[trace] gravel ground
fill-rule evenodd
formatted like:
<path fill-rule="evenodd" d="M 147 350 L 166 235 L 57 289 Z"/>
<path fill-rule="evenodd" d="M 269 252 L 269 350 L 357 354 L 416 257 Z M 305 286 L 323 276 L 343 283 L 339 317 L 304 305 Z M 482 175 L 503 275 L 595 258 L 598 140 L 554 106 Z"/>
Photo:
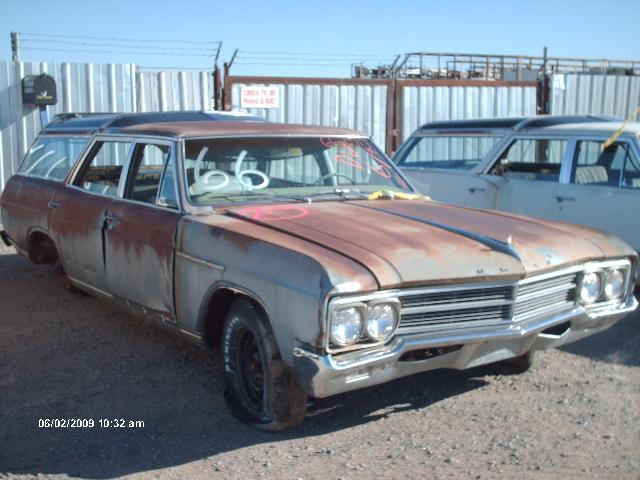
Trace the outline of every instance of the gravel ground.
<path fill-rule="evenodd" d="M 629 317 L 606 332 L 568 347 L 539 354 L 534 369 L 521 376 L 504 376 L 487 367 L 462 372 L 450 371 L 430 372 L 361 391 L 312 402 L 304 425 L 284 434 L 269 434 L 253 430 L 231 417 L 223 401 L 220 363 L 212 356 L 190 344 L 91 297 L 65 293 L 51 268 L 31 266 L 11 249 L 0 247 L 0 478 L 52 477 L 114 478 L 267 478 L 280 479 L 399 478 L 638 479 L 640 470 L 640 314 Z M 38 420 L 49 418 L 94 419 L 95 428 L 38 428 Z M 98 419 L 143 420 L 144 427 L 100 428 Z"/>

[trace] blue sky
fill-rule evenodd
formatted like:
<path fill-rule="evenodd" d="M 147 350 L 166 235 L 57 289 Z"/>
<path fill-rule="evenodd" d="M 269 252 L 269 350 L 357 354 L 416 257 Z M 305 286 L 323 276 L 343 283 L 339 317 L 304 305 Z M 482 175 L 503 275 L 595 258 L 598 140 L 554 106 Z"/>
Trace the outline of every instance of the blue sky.
<path fill-rule="evenodd" d="M 390 62 L 396 54 L 418 51 L 436 51 L 503 54 L 541 55 L 543 46 L 549 46 L 549 55 L 625 59 L 640 59 L 640 0 L 554 0 L 481 0 L 421 1 L 399 0 L 305 0 L 294 1 L 214 0 L 102 0 L 0 0 L 0 59 L 9 60 L 11 56 L 9 33 L 13 31 L 41 34 L 208 42 L 222 40 L 221 61 L 228 60 L 236 48 L 242 50 L 231 73 L 249 75 L 350 76 L 349 62 L 366 61 L 368 65 Z M 44 37 L 24 36 L 24 46 L 34 48 L 22 50 L 22 59 L 28 61 L 136 63 L 148 67 L 209 67 L 214 61 L 207 51 L 190 49 L 191 44 L 136 42 L 126 49 L 86 45 L 106 42 L 59 37 L 57 43 L 44 41 Z M 262 59 L 263 54 L 250 52 L 299 52 L 304 55 L 277 55 L 281 60 Z M 140 52 L 161 53 L 159 47 L 179 47 L 187 50 L 174 50 L 178 55 L 144 55 Z M 77 48 L 89 52 L 65 52 L 41 48 Z M 305 59 L 310 63 L 325 63 L 321 66 L 292 66 L 285 63 L 304 63 Z M 199 49 L 210 48 L 210 45 L 192 44 Z M 95 53 L 96 49 L 110 50 L 114 53 Z M 247 65 L 248 61 L 268 65 Z"/>

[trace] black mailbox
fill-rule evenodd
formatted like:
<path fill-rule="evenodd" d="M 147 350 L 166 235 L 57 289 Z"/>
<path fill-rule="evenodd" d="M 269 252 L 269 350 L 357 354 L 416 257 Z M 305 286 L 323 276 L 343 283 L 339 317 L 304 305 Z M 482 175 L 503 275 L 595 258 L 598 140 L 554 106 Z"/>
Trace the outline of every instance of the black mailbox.
<path fill-rule="evenodd" d="M 25 77 L 22 81 L 22 91 L 23 103 L 26 104 L 42 106 L 49 105 L 55 105 L 57 102 L 56 84 L 54 78 L 46 74 L 39 75 L 30 75 Z"/>

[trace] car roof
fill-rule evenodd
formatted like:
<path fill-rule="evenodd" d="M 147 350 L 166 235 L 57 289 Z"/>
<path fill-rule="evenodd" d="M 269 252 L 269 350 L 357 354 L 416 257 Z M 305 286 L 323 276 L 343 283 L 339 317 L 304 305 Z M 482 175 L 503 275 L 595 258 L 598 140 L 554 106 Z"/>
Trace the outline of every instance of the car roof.
<path fill-rule="evenodd" d="M 346 129 L 288 124 L 272 123 L 260 117 L 240 112 L 179 111 L 175 112 L 115 113 L 73 113 L 56 115 L 41 133 L 50 134 L 78 134 L 111 133 L 139 135 L 149 135 L 171 137 L 195 137 L 218 136 L 253 135 L 334 135 L 367 136 L 364 133 Z"/>
<path fill-rule="evenodd" d="M 535 130 L 563 125 L 600 123 L 611 125 L 612 123 L 622 121 L 619 118 L 610 116 L 600 115 L 539 115 L 541 116 L 525 117 L 491 118 L 484 119 L 462 120 L 455 120 L 432 122 L 424 124 L 417 130 L 416 134 L 466 132 L 483 133 L 499 131 L 505 133 L 504 131 L 525 131 Z"/>
<path fill-rule="evenodd" d="M 560 134 L 603 134 L 610 135 L 623 127 L 622 135 L 640 135 L 640 123 L 636 122 L 632 122 L 625 124 L 620 121 L 611 121 L 607 122 L 579 123 L 572 123 L 547 126 L 536 131 Z"/>

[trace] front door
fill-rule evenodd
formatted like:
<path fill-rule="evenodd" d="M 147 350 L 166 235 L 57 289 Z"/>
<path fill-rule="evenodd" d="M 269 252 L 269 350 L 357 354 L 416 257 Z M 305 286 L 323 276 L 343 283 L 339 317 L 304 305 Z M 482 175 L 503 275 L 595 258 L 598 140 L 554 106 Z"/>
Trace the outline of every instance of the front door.
<path fill-rule="evenodd" d="M 491 169 L 489 173 L 502 177 L 504 182 L 500 184 L 496 197 L 495 209 L 514 213 L 545 218 L 549 218 L 555 205 L 553 195 L 559 182 L 567 146 L 567 141 L 563 139 L 519 138 L 514 140 L 498 159 Z"/>
<path fill-rule="evenodd" d="M 174 320 L 173 281 L 174 253 L 177 227 L 180 217 L 176 199 L 176 188 L 173 156 L 170 143 L 137 143 L 133 152 L 128 178 L 123 193 L 123 198 L 112 202 L 107 211 L 104 237 L 107 286 L 110 293 L 164 316 L 169 321 Z"/>
<path fill-rule="evenodd" d="M 49 227 L 60 250 L 63 265 L 69 277 L 85 286 L 103 293 L 106 291 L 105 254 L 103 247 L 103 235 L 107 211 L 117 196 L 123 168 L 128 158 L 131 142 L 124 141 L 96 141 L 72 184 L 58 190 L 50 202 Z"/>

